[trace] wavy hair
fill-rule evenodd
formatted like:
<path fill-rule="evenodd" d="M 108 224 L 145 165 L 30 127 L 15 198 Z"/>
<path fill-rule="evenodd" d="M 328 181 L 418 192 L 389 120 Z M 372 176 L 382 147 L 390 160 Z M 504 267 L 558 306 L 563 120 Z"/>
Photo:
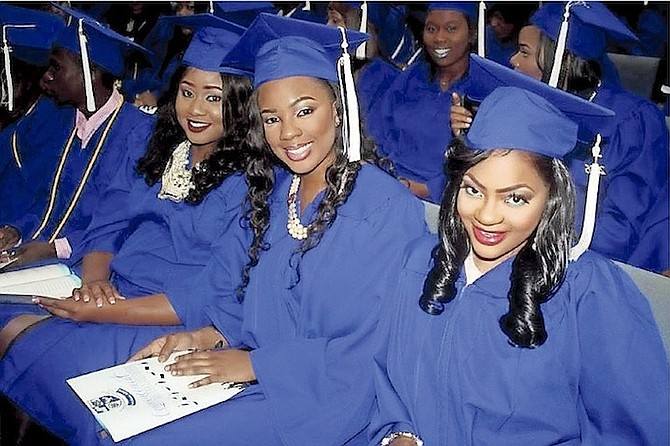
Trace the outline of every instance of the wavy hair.
<path fill-rule="evenodd" d="M 249 132 L 249 144 L 255 151 L 249 158 L 246 172 L 249 208 L 246 215 L 253 233 L 253 241 L 249 251 L 249 261 L 243 270 L 242 281 L 237 291 L 238 299 L 242 302 L 248 282 L 250 269 L 256 266 L 262 251 L 269 249 L 263 238 L 270 224 L 269 198 L 275 183 L 274 169 L 278 166 L 288 169 L 274 154 L 264 138 L 264 131 L 260 111 L 256 100 L 251 100 L 251 106 L 253 110 L 254 120 Z M 325 176 L 326 187 L 324 197 L 318 205 L 316 217 L 310 225 L 308 236 L 295 254 L 301 259 L 304 254 L 318 245 L 324 233 L 336 220 L 338 208 L 345 203 L 353 190 L 361 164 L 357 162 L 349 162 L 345 153 L 341 132 L 337 130 L 334 145 L 336 156 L 332 164 L 326 169 Z M 389 167 L 383 158 L 379 157 L 371 140 L 362 134 L 361 159 L 379 166 L 388 171 Z M 336 106 L 338 116 L 343 117 L 342 104 L 338 86 L 327 81 L 318 79 L 327 88 Z M 299 259 L 295 265 L 299 282 L 300 276 Z M 257 92 L 253 95 L 257 100 Z"/>
<path fill-rule="evenodd" d="M 243 170 L 246 166 L 248 140 L 246 133 L 252 121 L 252 115 L 249 106 L 253 91 L 251 81 L 247 77 L 227 74 L 221 74 L 222 84 L 222 112 L 224 133 L 213 153 L 193 169 L 193 185 L 184 201 L 190 204 L 199 204 L 211 190 L 219 186 L 228 175 Z M 186 134 L 178 122 L 175 109 L 175 103 L 179 89 L 178 86 L 188 68 L 181 66 L 172 77 L 168 92 L 160 98 L 157 113 L 157 121 L 150 139 L 146 153 L 138 161 L 136 171 L 145 178 L 146 183 L 151 186 L 160 181 L 175 147 L 186 139 Z"/>
<path fill-rule="evenodd" d="M 514 346 L 532 348 L 542 345 L 547 337 L 540 305 L 548 300 L 563 281 L 568 262 L 569 252 L 574 236 L 573 224 L 575 201 L 574 186 L 568 170 L 560 160 L 540 155 L 530 154 L 533 163 L 539 175 L 549 187 L 549 195 L 539 223 L 524 246 L 512 261 L 511 284 L 508 292 L 509 310 L 499 321 L 501 329 Z M 418 305 L 427 313 L 437 316 L 444 311 L 445 305 L 456 297 L 456 281 L 460 268 L 471 249 L 471 244 L 457 210 L 457 199 L 463 177 L 469 169 L 492 155 L 492 151 L 469 150 L 460 137 L 454 139 L 449 147 L 447 165 L 449 182 L 443 195 L 440 212 L 439 236 L 440 242 L 433 252 L 433 265 L 426 279 Z"/>

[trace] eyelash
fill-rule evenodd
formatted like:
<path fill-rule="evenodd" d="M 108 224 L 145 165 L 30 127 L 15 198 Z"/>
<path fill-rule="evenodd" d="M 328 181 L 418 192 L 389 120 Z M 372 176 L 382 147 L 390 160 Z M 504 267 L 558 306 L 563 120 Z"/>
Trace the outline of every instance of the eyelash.
<path fill-rule="evenodd" d="M 531 201 L 521 194 L 514 193 L 507 196 L 504 201 L 508 204 L 512 206 L 519 206 L 527 204 Z M 473 186 L 467 185 L 462 185 L 461 188 L 465 190 L 468 195 L 475 197 L 481 196 L 481 192 Z"/>

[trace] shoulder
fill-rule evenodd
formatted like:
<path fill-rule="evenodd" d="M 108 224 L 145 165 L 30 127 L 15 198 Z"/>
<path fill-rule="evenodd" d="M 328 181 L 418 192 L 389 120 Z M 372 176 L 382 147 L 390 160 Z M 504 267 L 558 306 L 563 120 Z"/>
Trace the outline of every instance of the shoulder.
<path fill-rule="evenodd" d="M 354 219 L 369 220 L 376 215 L 383 215 L 389 213 L 400 213 L 394 218 L 408 216 L 420 218 L 423 223 L 425 212 L 422 202 L 412 194 L 396 179 L 381 169 L 371 164 L 363 164 L 358 173 L 354 189 L 347 201 L 341 208 L 340 214 Z"/>
<path fill-rule="evenodd" d="M 220 185 L 208 193 L 204 200 L 205 202 L 214 200 L 218 203 L 217 207 L 219 211 L 229 211 L 241 207 L 244 203 L 247 191 L 247 186 L 244 175 L 240 172 L 236 172 L 226 177 Z"/>

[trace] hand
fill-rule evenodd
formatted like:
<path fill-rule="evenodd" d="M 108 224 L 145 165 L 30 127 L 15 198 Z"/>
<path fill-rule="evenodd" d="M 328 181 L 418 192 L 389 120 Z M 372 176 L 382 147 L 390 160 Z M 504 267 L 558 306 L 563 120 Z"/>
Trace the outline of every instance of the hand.
<path fill-rule="evenodd" d="M 99 309 L 92 302 L 76 301 L 72 298 L 64 299 L 58 299 L 46 297 L 36 296 L 34 297 L 33 302 L 55 316 L 79 322 L 88 321 L 94 321 L 93 312 Z"/>
<path fill-rule="evenodd" d="M 6 251 L 16 246 L 21 239 L 21 235 L 18 229 L 12 226 L 7 225 L 0 227 L 0 251 Z"/>
<path fill-rule="evenodd" d="M 158 103 L 156 96 L 152 92 L 148 90 L 142 93 L 137 94 L 134 102 L 135 107 L 147 106 L 152 107 L 157 107 L 157 101 Z"/>
<path fill-rule="evenodd" d="M 117 299 L 125 299 L 108 280 L 96 280 L 84 284 L 79 288 L 74 290 L 72 296 L 73 300 L 78 301 L 80 300 L 86 303 L 93 300 L 98 308 L 102 307 L 105 301 L 112 305 L 115 304 Z"/>
<path fill-rule="evenodd" d="M 57 258 L 55 247 L 53 243 L 43 242 L 31 242 L 21 246 L 16 250 L 16 254 L 13 256 L 17 259 L 11 265 L 12 269 L 21 266 L 27 265 L 38 261 Z"/>
<path fill-rule="evenodd" d="M 202 350 L 214 348 L 218 341 L 225 340 L 221 334 L 212 326 L 208 326 L 192 332 L 181 332 L 175 333 L 158 338 L 132 356 L 128 361 L 133 361 L 150 357 L 158 356 L 159 362 L 165 362 L 174 351 L 191 349 Z"/>
<path fill-rule="evenodd" d="M 461 98 L 458 93 L 454 92 L 452 94 L 452 104 L 450 114 L 450 123 L 453 135 L 455 136 L 460 136 L 463 130 L 469 129 L 472 122 L 472 113 L 464 107 L 463 107 Z"/>
<path fill-rule="evenodd" d="M 165 370 L 176 376 L 205 374 L 209 376 L 189 384 L 189 387 L 194 388 L 217 382 L 250 382 L 256 379 L 251 362 L 249 352 L 244 350 L 230 349 L 220 350 L 197 351 L 183 355 L 177 357 L 174 363 L 165 367 Z"/>

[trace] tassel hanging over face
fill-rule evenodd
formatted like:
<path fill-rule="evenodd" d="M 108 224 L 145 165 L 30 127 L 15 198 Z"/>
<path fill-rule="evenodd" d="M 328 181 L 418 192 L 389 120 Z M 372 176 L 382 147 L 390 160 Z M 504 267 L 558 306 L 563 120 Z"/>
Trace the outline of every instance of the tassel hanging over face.
<path fill-rule="evenodd" d="M 485 37 L 486 31 L 485 27 L 486 19 L 486 3 L 483 1 L 479 1 L 478 24 L 478 49 L 477 54 L 481 57 L 486 57 L 485 42 Z"/>

